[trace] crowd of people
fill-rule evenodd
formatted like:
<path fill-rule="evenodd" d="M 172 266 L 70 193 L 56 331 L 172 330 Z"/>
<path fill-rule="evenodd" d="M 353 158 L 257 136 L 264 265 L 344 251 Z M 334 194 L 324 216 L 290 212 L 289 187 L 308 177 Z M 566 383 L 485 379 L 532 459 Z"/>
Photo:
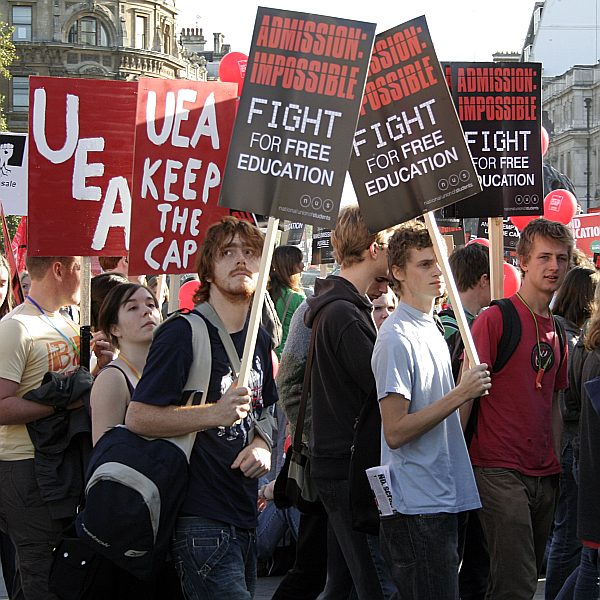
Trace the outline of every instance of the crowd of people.
<path fill-rule="evenodd" d="M 10 599 L 55 600 L 64 596 L 50 583 L 56 545 L 74 520 L 85 482 L 62 499 L 63 475 L 52 482 L 40 468 L 36 432 L 46 422 L 87 422 L 77 441 L 85 460 L 108 430 L 121 425 L 146 438 L 195 434 L 187 490 L 177 517 L 167 557 L 144 582 L 102 558 L 95 584 L 81 598 L 251 599 L 255 592 L 259 562 L 269 561 L 278 546 L 293 540 L 294 558 L 273 596 L 276 600 L 532 600 L 541 572 L 546 572 L 546 599 L 599 600 L 600 524 L 600 392 L 600 276 L 576 251 L 569 227 L 539 218 L 523 229 L 516 249 L 523 278 L 519 292 L 507 299 L 492 302 L 488 249 L 478 243 L 455 249 L 449 262 L 480 364 L 468 364 L 455 313 L 446 296 L 445 281 L 427 228 L 418 219 L 375 234 L 368 231 L 356 206 L 342 210 L 331 238 L 339 272 L 317 280 L 309 298 L 302 291 L 303 252 L 285 244 L 274 250 L 266 303 L 246 386 L 237 382 L 238 361 L 244 350 L 264 239 L 257 227 L 229 216 L 209 228 L 197 255 L 198 288 L 191 317 L 204 320 L 208 333 L 205 348 L 195 345 L 190 322 L 175 315 L 163 320 L 157 280 L 129 276 L 127 257 L 102 258 L 103 273 L 92 278 L 93 382 L 89 395 L 71 398 L 66 404 L 41 402 L 38 394 L 47 372 L 68 375 L 78 371 L 81 351 L 77 310 L 80 301 L 81 257 L 27 257 L 27 271 L 19 275 L 26 300 L 15 307 L 9 263 L 0 254 L 0 557 Z M 277 502 L 278 480 L 297 426 L 315 494 L 314 511 Z M 187 389 L 188 376 L 197 357 L 211 353 L 210 381 L 199 404 L 187 402 L 197 390 Z M 378 515 L 364 468 L 384 468 L 389 505 Z M 303 387 L 310 394 L 304 411 Z"/>

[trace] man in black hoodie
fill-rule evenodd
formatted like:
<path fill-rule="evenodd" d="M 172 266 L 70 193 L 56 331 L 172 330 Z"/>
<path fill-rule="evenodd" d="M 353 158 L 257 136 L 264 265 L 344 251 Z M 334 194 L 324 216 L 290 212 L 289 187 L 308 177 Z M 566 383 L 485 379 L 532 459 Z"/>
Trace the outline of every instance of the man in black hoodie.
<path fill-rule="evenodd" d="M 372 559 L 371 547 L 378 554 L 377 538 L 369 540 L 367 534 L 353 530 L 350 502 L 349 468 L 355 425 L 362 408 L 368 403 L 377 404 L 374 378 L 371 369 L 370 362 L 377 331 L 372 316 L 372 304 L 366 295 L 367 289 L 374 279 L 387 284 L 388 273 L 387 242 L 394 230 L 370 234 L 361 217 L 358 207 L 350 207 L 343 210 L 331 238 L 337 262 L 342 266 L 338 277 L 333 275 L 315 282 L 315 295 L 307 300 L 309 307 L 305 315 L 305 324 L 312 328 L 318 315 L 312 372 L 311 397 L 313 413 L 311 443 L 311 472 L 328 515 L 330 525 L 342 551 L 359 599 L 374 600 L 391 596 L 393 592 L 383 591 L 375 564 Z M 321 599 L 334 598 L 336 571 L 341 571 L 340 566 L 328 564 L 327 583 Z"/>

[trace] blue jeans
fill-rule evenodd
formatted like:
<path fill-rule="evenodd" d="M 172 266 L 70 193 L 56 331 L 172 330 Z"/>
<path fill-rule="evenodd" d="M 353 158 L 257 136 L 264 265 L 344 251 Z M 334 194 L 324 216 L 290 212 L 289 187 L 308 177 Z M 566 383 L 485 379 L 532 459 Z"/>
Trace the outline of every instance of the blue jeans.
<path fill-rule="evenodd" d="M 249 600 L 253 597 L 256 583 L 256 542 L 254 530 L 240 529 L 228 524 L 201 517 L 187 516 L 178 518 L 173 536 L 171 550 L 186 600 L 220 600 L 224 598 L 228 600 Z"/>
<path fill-rule="evenodd" d="M 459 558 L 458 553 L 458 525 L 459 515 L 447 513 L 411 515 L 400 514 L 382 519 L 380 529 L 380 541 L 383 554 L 402 600 L 459 600 L 458 581 Z"/>
<path fill-rule="evenodd" d="M 277 545 L 283 537 L 289 528 L 295 541 L 298 539 L 298 531 L 299 527 L 300 513 L 296 508 L 292 507 L 285 509 L 278 509 L 273 502 L 268 502 L 264 510 L 258 516 L 258 522 L 256 531 L 257 545 L 257 555 L 259 560 L 268 560 L 273 554 Z"/>
<path fill-rule="evenodd" d="M 598 557 L 598 551 L 589 548 L 583 547 L 581 553 L 580 564 L 571 574 L 556 597 L 556 600 L 597 600 L 600 596 L 599 578 L 600 574 L 600 563 Z"/>
<path fill-rule="evenodd" d="M 581 545 L 577 537 L 577 503 L 578 489 L 573 473 L 573 446 L 568 442 L 563 451 L 561 457 L 561 473 L 559 483 L 560 492 L 554 519 L 554 525 L 547 565 L 545 595 L 546 600 L 554 600 L 558 593 L 569 576 L 579 565 L 580 559 Z"/>
<path fill-rule="evenodd" d="M 367 539 L 367 534 L 352 530 L 352 518 L 349 500 L 349 485 L 347 480 L 337 480 L 314 478 L 319 495 L 327 513 L 329 525 L 337 540 L 345 562 L 352 579 L 357 596 L 361 600 L 383 600 L 384 596 L 378 573 L 375 567 Z M 339 593 L 340 585 L 348 582 L 339 582 L 340 574 L 347 572 L 339 567 L 339 563 L 331 560 L 328 555 L 327 581 L 325 588 L 318 600 L 336 600 L 341 597 Z"/>

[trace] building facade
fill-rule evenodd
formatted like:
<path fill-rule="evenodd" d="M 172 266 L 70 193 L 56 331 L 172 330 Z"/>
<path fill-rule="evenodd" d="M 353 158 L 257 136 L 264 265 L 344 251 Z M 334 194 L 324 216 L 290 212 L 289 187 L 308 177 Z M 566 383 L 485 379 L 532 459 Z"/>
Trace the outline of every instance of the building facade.
<path fill-rule="evenodd" d="M 84 1 L 62 0 L 0 0 L 0 19 L 15 27 L 13 38 L 18 56 L 10 68 L 13 79 L 0 81 L 0 91 L 6 98 L 5 110 L 9 131 L 27 131 L 29 94 L 28 79 L 30 75 L 132 80 L 142 77 L 178 78 L 206 80 L 207 70 L 204 64 L 185 59 L 176 37 L 176 0 L 88 0 Z"/>

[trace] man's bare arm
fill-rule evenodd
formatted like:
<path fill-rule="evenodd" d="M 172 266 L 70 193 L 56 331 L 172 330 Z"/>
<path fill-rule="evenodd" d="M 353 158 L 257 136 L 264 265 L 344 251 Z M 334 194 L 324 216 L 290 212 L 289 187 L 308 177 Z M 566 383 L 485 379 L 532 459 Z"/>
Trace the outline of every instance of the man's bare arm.
<path fill-rule="evenodd" d="M 4 378 L 0 378 L 0 425 L 10 425 L 25 424 L 38 419 L 52 415 L 54 411 L 53 407 L 27 400 L 16 395 L 19 387 L 18 383 Z"/>

